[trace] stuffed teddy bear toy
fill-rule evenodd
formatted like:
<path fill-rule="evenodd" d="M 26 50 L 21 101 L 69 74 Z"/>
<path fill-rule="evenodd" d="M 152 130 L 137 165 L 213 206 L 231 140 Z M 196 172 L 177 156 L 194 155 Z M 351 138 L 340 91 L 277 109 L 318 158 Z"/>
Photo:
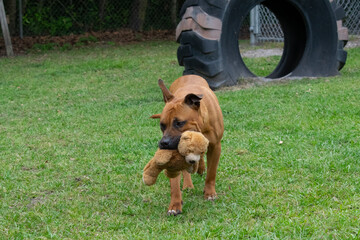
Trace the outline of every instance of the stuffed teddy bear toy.
<path fill-rule="evenodd" d="M 158 149 L 152 159 L 148 163 L 145 167 L 143 173 L 143 182 L 147 185 L 152 185 L 156 183 L 157 178 L 161 171 L 165 169 L 165 175 L 169 178 L 174 178 L 178 176 L 182 170 L 186 170 L 190 173 L 195 173 L 198 169 L 199 163 L 204 169 L 204 153 L 206 152 L 209 142 L 200 132 L 188 131 L 182 133 L 178 146 L 178 150 L 174 150 Z"/>

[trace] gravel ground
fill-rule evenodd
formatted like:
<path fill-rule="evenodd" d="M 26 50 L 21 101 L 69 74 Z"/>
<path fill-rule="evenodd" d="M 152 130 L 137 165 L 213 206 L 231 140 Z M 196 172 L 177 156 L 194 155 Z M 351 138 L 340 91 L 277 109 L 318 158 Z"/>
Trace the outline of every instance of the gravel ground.
<path fill-rule="evenodd" d="M 242 53 L 241 54 L 242 57 L 255 58 L 262 57 L 277 56 L 281 56 L 283 52 L 283 49 L 279 48 L 275 48 L 271 49 L 265 49 L 249 50 L 245 51 Z M 348 42 L 345 48 L 346 49 L 358 47 L 360 47 L 360 36 L 351 36 L 351 40 L 349 41 Z"/>
<path fill-rule="evenodd" d="M 241 56 L 251 58 L 265 57 L 274 56 L 281 56 L 283 52 L 283 49 L 278 48 L 275 48 L 271 49 L 263 49 L 251 50 L 245 51 L 245 52 L 241 54 Z"/>
<path fill-rule="evenodd" d="M 349 41 L 345 47 L 345 49 L 350 48 L 360 47 L 360 36 L 352 36 L 350 41 Z"/>

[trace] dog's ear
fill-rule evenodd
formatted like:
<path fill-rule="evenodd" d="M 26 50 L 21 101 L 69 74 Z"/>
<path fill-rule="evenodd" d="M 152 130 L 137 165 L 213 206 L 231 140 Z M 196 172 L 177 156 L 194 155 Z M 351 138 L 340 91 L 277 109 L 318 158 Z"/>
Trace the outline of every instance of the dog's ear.
<path fill-rule="evenodd" d="M 153 115 L 149 118 L 156 119 L 161 117 L 161 114 L 155 114 Z"/>
<path fill-rule="evenodd" d="M 186 96 L 184 100 L 185 104 L 189 105 L 191 107 L 196 110 L 198 110 L 200 106 L 200 101 L 203 97 L 203 95 L 201 94 L 198 95 L 194 94 L 191 93 Z"/>
<path fill-rule="evenodd" d="M 158 84 L 160 88 L 161 89 L 163 94 L 163 98 L 165 103 L 172 100 L 174 97 L 171 92 L 167 89 L 162 79 L 159 79 L 158 82 Z"/>

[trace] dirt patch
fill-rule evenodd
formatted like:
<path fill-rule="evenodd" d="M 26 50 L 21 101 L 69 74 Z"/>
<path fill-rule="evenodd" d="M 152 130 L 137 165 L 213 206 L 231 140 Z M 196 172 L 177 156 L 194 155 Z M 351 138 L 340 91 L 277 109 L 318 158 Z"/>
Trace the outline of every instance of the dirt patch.
<path fill-rule="evenodd" d="M 36 205 L 41 204 L 45 202 L 45 198 L 41 197 L 34 197 L 30 199 L 30 203 L 27 205 L 28 206 L 26 207 L 30 209 L 35 207 Z"/>
<path fill-rule="evenodd" d="M 144 32 L 137 32 L 130 29 L 122 29 L 117 31 L 96 32 L 92 32 L 76 35 L 74 34 L 66 36 L 41 36 L 25 37 L 21 39 L 18 37 L 12 37 L 12 43 L 15 56 L 16 55 L 26 54 L 29 50 L 35 47 L 43 45 L 47 46 L 51 49 L 56 48 L 63 48 L 80 47 L 86 45 L 92 45 L 105 44 L 110 42 L 114 44 L 121 44 L 145 41 L 158 40 L 164 40 L 175 41 L 175 32 L 171 30 L 156 30 Z M 251 58 L 275 56 L 281 56 L 283 50 L 280 48 L 274 48 L 268 49 L 247 50 L 241 53 L 242 56 Z M 360 36 L 351 36 L 351 41 L 350 39 L 345 48 L 349 48 L 360 47 Z M 6 56 L 5 46 L 3 38 L 0 38 L 0 56 Z"/>
<path fill-rule="evenodd" d="M 254 77 L 256 78 L 244 78 L 239 80 L 237 84 L 233 86 L 220 88 L 218 91 L 226 91 L 224 92 L 231 91 L 236 91 L 251 88 L 255 86 L 263 85 L 264 84 L 269 82 L 264 78 L 258 77 L 259 78 Z"/>
<path fill-rule="evenodd" d="M 218 91 L 225 91 L 223 92 L 230 91 L 236 91 L 250 88 L 267 84 L 267 85 L 276 84 L 287 84 L 292 81 L 304 79 L 303 77 L 293 77 L 283 76 L 285 77 L 275 79 L 263 78 L 265 77 L 246 78 L 240 79 L 237 84 L 233 86 L 220 88 Z M 318 79 L 318 77 L 306 77 L 306 79 Z M 326 77 L 324 80 L 326 82 L 330 81 Z"/>
<path fill-rule="evenodd" d="M 48 196 L 54 193 L 52 192 L 54 191 L 47 191 L 43 192 L 42 196 L 36 196 L 36 197 L 34 196 L 30 198 L 30 202 L 27 204 L 27 208 L 29 208 L 30 209 L 42 204 L 46 201 Z"/>
<path fill-rule="evenodd" d="M 12 42 L 13 50 L 15 55 L 21 55 L 26 53 L 35 46 L 42 47 L 39 45 L 44 45 L 50 49 L 55 48 L 63 48 L 80 47 L 84 45 L 88 45 L 105 44 L 110 42 L 114 44 L 120 44 L 153 40 L 170 40 L 175 41 L 175 32 L 168 30 L 156 30 L 144 32 L 138 32 L 128 29 L 124 29 L 116 31 L 96 32 L 91 32 L 83 34 L 75 35 L 74 34 L 66 36 L 41 36 L 25 37 L 22 39 L 19 37 L 12 37 Z M 3 38 L 0 38 L 0 56 L 6 56 L 6 52 L 5 45 Z"/>
<path fill-rule="evenodd" d="M 26 171 L 30 171 L 34 172 L 38 171 L 38 169 L 34 167 L 29 167 L 23 166 L 21 169 L 21 170 Z"/>

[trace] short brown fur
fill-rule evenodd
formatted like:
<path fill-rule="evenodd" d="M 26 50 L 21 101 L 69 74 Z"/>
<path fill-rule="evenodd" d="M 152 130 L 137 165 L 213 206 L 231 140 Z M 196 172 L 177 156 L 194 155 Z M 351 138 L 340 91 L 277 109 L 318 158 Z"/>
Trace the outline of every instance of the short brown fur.
<path fill-rule="evenodd" d="M 186 75 L 175 80 L 170 87 L 168 92 L 161 79 L 159 84 L 163 93 L 164 99 L 166 104 L 161 114 L 152 115 L 152 118 L 160 118 L 160 123 L 167 127 L 163 132 L 163 137 L 175 138 L 179 136 L 185 131 L 200 131 L 209 141 L 209 145 L 207 155 L 207 172 L 204 190 L 204 198 L 208 200 L 214 200 L 217 196 L 215 189 L 215 184 L 216 174 L 221 152 L 221 141 L 224 131 L 223 116 L 216 96 L 210 88 L 206 80 L 199 76 L 193 75 Z M 182 208 L 182 202 L 180 186 L 180 176 L 170 179 L 171 191 L 171 202 L 167 213 L 181 212 Z M 184 183 L 182 188 L 193 188 L 190 174 L 183 171 Z M 185 125 L 178 129 L 173 127 L 174 119 L 178 119 L 178 121 L 186 121 Z M 198 99 L 195 99 L 195 104 L 190 104 L 186 99 L 191 94 L 198 96 Z M 198 106 L 196 100 L 201 102 Z"/>

